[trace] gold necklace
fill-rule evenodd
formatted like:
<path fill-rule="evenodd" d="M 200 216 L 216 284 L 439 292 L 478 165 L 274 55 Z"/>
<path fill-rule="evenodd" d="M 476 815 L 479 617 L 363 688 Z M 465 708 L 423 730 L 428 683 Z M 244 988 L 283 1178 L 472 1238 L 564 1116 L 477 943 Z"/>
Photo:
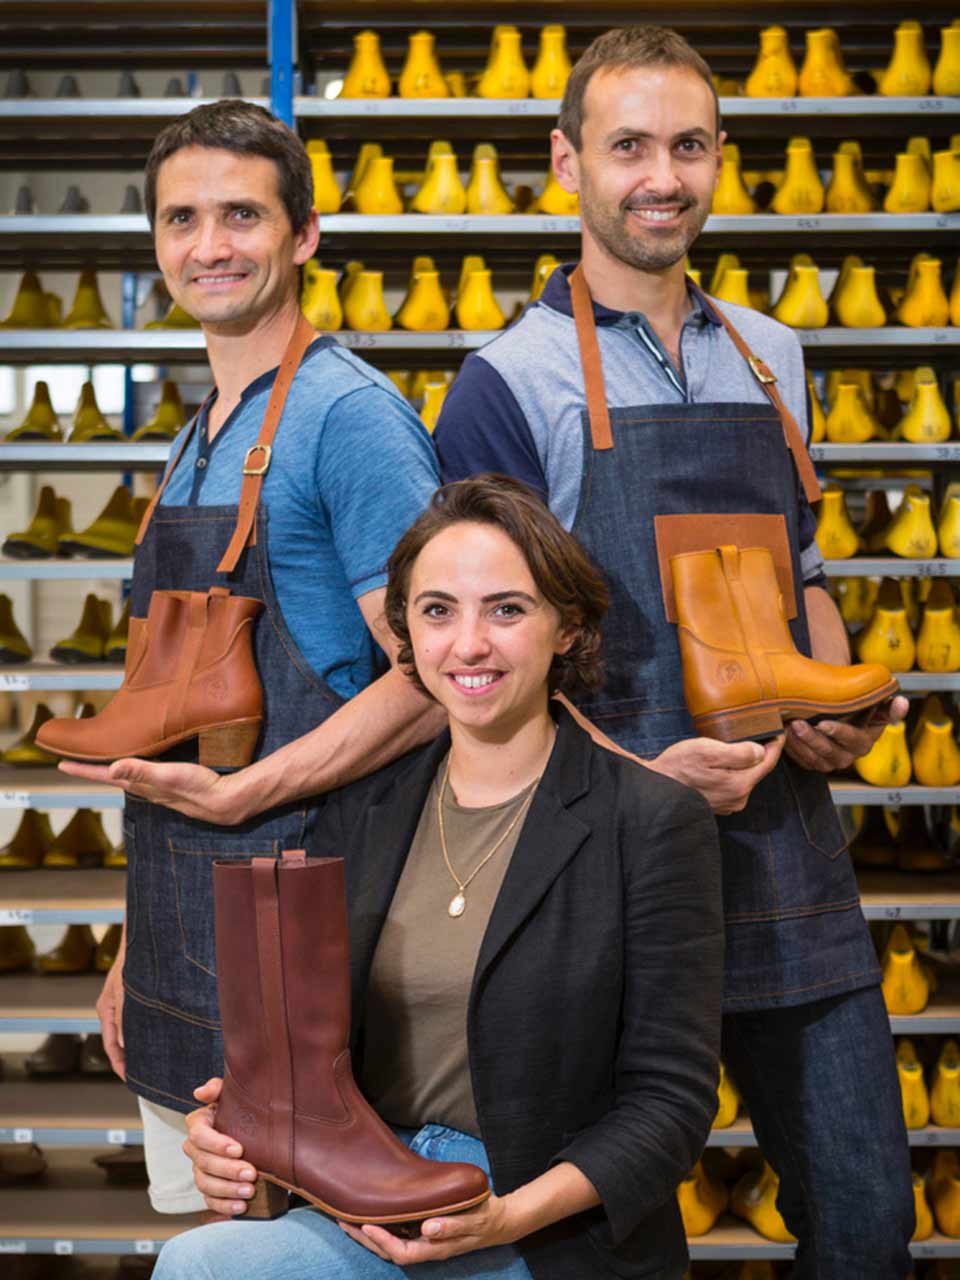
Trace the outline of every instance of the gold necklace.
<path fill-rule="evenodd" d="M 478 865 L 464 881 L 460 880 L 452 866 L 447 849 L 443 813 L 443 804 L 450 768 L 450 760 L 448 756 L 437 804 L 438 822 L 442 854 L 448 872 L 458 887 L 458 891 L 448 904 L 448 915 L 453 918 L 461 917 L 466 909 L 465 891 L 472 881 L 500 848 L 517 825 L 529 806 L 536 791 L 540 776 L 532 783 L 530 791 L 505 831 Z"/>

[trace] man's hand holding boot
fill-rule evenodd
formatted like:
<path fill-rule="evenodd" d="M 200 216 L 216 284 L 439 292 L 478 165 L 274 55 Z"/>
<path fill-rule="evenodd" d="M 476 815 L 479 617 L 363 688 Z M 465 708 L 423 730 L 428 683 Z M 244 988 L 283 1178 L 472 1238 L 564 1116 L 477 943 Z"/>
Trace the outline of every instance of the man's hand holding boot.
<path fill-rule="evenodd" d="M 784 734 L 763 743 L 749 741 L 726 743 L 705 738 L 688 739 L 675 743 L 653 760 L 644 762 L 650 768 L 694 788 L 702 794 L 716 814 L 725 815 L 743 810 L 755 786 L 776 766 L 784 746 Z"/>
<path fill-rule="evenodd" d="M 867 754 L 877 740 L 887 724 L 896 724 L 905 719 L 910 704 L 904 696 L 897 696 L 889 702 L 873 709 L 865 721 L 859 724 L 843 721 L 823 720 L 815 725 L 799 720 L 791 722 L 787 730 L 785 751 L 794 762 L 809 770 L 827 773 L 850 768 L 855 760 Z"/>

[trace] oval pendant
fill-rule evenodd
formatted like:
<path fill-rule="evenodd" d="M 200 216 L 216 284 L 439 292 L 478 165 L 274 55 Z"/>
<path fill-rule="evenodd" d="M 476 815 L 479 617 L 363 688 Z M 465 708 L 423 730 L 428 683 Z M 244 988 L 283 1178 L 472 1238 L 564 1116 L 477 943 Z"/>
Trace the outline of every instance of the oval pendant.
<path fill-rule="evenodd" d="M 462 893 L 458 893 L 451 901 L 448 907 L 448 914 L 455 919 L 464 913 L 466 905 L 465 898 Z"/>

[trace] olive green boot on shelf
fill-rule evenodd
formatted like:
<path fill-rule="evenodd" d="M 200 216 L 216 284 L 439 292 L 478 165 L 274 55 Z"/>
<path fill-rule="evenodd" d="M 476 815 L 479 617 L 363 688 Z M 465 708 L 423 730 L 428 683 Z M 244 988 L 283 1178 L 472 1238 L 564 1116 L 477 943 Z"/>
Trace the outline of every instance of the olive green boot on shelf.
<path fill-rule="evenodd" d="M 71 508 L 68 500 L 57 496 L 52 486 L 44 485 L 41 489 L 35 514 L 26 530 L 9 534 L 2 545 L 2 554 L 16 559 L 49 558 L 57 555 L 68 554 L 61 545 L 61 540 L 72 533 Z"/>
<path fill-rule="evenodd" d="M 133 511 L 133 500 L 127 486 L 121 485 L 115 489 L 108 502 L 91 525 L 79 533 L 73 533 L 60 538 L 60 549 L 69 553 L 75 553 L 92 558 L 126 558 L 133 554 L 134 542 L 138 529 L 138 522 Z"/>
<path fill-rule="evenodd" d="M 23 870 L 39 868 L 42 864 L 45 853 L 55 840 L 48 815 L 33 809 L 26 809 L 14 834 L 7 845 L 0 850 L 0 870 Z"/>
<path fill-rule="evenodd" d="M 100 599 L 91 592 L 86 597 L 80 622 L 75 630 L 67 637 L 57 642 L 50 650 L 50 657 L 56 662 L 71 663 L 98 662 L 104 660 L 106 643 L 112 629 L 112 608 L 109 601 Z"/>
<path fill-rule="evenodd" d="M 113 848 L 103 828 L 100 815 L 91 809 L 80 809 L 46 851 L 43 861 L 44 868 L 69 869 L 82 869 L 100 866 Z"/>
<path fill-rule="evenodd" d="M 44 750 L 35 743 L 36 733 L 44 723 L 53 718 L 53 714 L 45 704 L 41 703 L 36 707 L 32 723 L 22 737 L 4 751 L 0 757 L 3 764 L 21 767 L 54 766 L 58 763 L 59 757 Z"/>
<path fill-rule="evenodd" d="M 52 950 L 37 957 L 36 966 L 39 972 L 49 974 L 73 974 L 87 972 L 92 969 L 96 946 L 96 940 L 89 924 L 73 924 L 68 926 L 61 940 Z"/>
<path fill-rule="evenodd" d="M 11 597 L 0 592 L 0 663 L 13 664 L 28 662 L 33 656 L 32 649 L 20 631 L 14 618 Z"/>

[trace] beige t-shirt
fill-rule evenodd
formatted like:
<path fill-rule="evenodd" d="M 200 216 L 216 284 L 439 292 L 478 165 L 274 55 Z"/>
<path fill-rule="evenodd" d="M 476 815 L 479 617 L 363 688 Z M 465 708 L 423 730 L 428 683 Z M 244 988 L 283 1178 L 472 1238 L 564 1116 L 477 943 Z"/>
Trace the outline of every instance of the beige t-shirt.
<path fill-rule="evenodd" d="M 447 910 L 458 889 L 443 860 L 436 805 L 446 764 L 444 760 L 430 790 L 373 959 L 367 1005 L 363 1076 L 364 1093 L 382 1118 L 394 1125 L 418 1127 L 428 1123 L 442 1124 L 479 1137 L 479 1131 L 468 1061 L 466 1026 L 468 1001 L 479 952 L 488 921 L 523 825 L 525 814 L 465 891 L 466 910 L 456 919 Z M 538 784 L 534 783 L 502 804 L 481 808 L 460 807 L 448 783 L 442 804 L 449 862 L 463 883 L 505 833 Z"/>

